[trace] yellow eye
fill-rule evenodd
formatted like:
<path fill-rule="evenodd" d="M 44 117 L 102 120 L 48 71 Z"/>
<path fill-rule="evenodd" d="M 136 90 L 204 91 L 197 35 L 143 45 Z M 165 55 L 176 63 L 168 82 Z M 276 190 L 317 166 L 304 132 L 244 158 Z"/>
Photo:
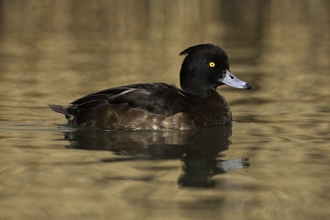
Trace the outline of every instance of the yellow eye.
<path fill-rule="evenodd" d="M 215 67 L 215 63 L 214 62 L 210 62 L 209 65 L 211 67 Z"/>

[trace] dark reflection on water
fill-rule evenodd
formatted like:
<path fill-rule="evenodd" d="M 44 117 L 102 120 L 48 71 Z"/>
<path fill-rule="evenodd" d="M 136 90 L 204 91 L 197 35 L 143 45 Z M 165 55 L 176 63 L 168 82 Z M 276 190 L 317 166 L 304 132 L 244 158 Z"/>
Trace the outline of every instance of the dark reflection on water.
<path fill-rule="evenodd" d="M 194 186 L 207 187 L 214 186 L 213 176 L 235 169 L 243 168 L 249 166 L 248 159 L 242 158 L 230 160 L 223 160 L 217 159 L 220 152 L 227 150 L 232 141 L 228 140 L 232 133 L 232 125 L 227 125 L 218 127 L 189 131 L 108 131 L 96 129 L 80 129 L 68 132 L 64 132 L 64 139 L 71 143 L 67 147 L 73 149 L 96 150 L 103 150 L 110 151 L 117 155 L 126 156 L 121 159 L 105 159 L 101 161 L 109 163 L 138 159 L 141 160 L 151 160 L 180 159 L 182 168 L 182 172 L 177 183 L 183 186 Z"/>
<path fill-rule="evenodd" d="M 113 0 L 79 1 L 0 1 L 0 121 L 1 125 L 0 152 L 0 219 L 80 219 L 94 213 L 94 219 L 210 219 L 329 219 L 330 148 L 329 144 L 330 58 L 330 0 L 256 0 L 252 1 L 226 0 L 185 0 L 179 1 L 147 0 L 125 1 Z M 231 71 L 253 85 L 253 90 L 244 92 L 223 86 L 218 90 L 227 100 L 233 113 L 234 126 L 231 146 L 228 139 L 210 135 L 222 132 L 209 129 L 207 134 L 200 133 L 116 132 L 89 130 L 79 130 L 65 133 L 66 140 L 59 141 L 68 127 L 53 126 L 66 120 L 46 106 L 50 103 L 66 104 L 78 97 L 107 88 L 131 83 L 159 81 L 179 85 L 178 75 L 182 59 L 176 55 L 189 46 L 207 42 L 215 43 L 223 47 L 229 55 Z M 248 157 L 253 166 L 213 178 L 219 173 L 247 165 L 243 159 L 224 161 L 219 159 Z M 212 185 L 212 180 L 217 181 L 213 190 L 182 187 L 175 187 L 179 178 L 179 185 Z M 66 147 L 85 150 L 62 149 Z M 230 132 L 223 132 L 230 137 Z"/>

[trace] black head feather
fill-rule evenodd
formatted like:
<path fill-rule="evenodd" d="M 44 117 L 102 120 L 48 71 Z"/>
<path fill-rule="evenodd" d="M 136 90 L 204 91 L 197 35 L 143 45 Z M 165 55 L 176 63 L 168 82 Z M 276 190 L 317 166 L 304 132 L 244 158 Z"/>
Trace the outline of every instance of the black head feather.
<path fill-rule="evenodd" d="M 229 64 L 228 57 L 225 51 L 220 47 L 216 45 L 212 44 L 202 44 L 193 46 L 186 49 L 179 54 L 180 56 L 187 55 L 183 61 L 180 73 L 180 81 L 181 87 L 187 94 L 195 96 L 204 96 L 208 95 L 210 91 L 215 91 L 216 87 L 222 85 L 222 84 L 219 80 L 226 69 L 229 69 Z M 210 68 L 210 62 L 215 62 L 215 68 Z"/>
<path fill-rule="evenodd" d="M 186 49 L 179 53 L 179 56 L 188 55 L 194 55 L 197 53 L 202 55 L 203 54 L 218 54 L 223 60 L 227 60 L 227 64 L 229 64 L 228 59 L 227 53 L 220 47 L 218 45 L 210 44 L 202 44 L 198 45 L 192 46 Z"/>

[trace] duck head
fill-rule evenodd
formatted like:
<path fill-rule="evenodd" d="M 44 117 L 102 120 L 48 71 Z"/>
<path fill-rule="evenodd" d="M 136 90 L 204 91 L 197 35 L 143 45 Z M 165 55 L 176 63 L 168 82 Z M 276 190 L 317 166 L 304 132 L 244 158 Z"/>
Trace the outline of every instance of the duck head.
<path fill-rule="evenodd" d="M 180 84 L 185 93 L 189 95 L 196 96 L 207 96 L 210 92 L 215 91 L 218 86 L 225 84 L 238 89 L 246 89 L 248 90 L 252 89 L 251 85 L 239 79 L 234 75 L 233 75 L 229 69 L 229 62 L 228 57 L 226 53 L 223 49 L 216 45 L 210 44 L 202 44 L 193 46 L 186 49 L 179 54 L 181 56 L 186 55 L 181 67 L 180 76 Z"/>

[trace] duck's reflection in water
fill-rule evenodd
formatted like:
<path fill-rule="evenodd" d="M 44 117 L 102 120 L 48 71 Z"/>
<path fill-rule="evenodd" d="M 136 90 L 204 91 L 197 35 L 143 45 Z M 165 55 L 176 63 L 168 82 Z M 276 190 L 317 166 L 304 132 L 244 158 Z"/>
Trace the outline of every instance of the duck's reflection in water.
<path fill-rule="evenodd" d="M 125 156 L 122 160 L 114 159 L 107 159 L 102 162 L 114 162 L 138 159 L 147 160 L 180 159 L 183 173 L 179 176 L 178 184 L 182 186 L 191 186 L 210 187 L 214 185 L 212 177 L 218 174 L 226 172 L 230 170 L 244 168 L 249 166 L 248 158 L 241 158 L 229 160 L 222 160 L 218 159 L 220 152 L 227 150 L 232 141 L 228 140 L 232 133 L 232 125 L 221 126 L 190 131 L 109 131 L 93 129 L 80 129 L 73 131 L 64 133 L 65 137 L 71 144 L 67 148 L 92 150 L 107 150 L 119 155 Z"/>

